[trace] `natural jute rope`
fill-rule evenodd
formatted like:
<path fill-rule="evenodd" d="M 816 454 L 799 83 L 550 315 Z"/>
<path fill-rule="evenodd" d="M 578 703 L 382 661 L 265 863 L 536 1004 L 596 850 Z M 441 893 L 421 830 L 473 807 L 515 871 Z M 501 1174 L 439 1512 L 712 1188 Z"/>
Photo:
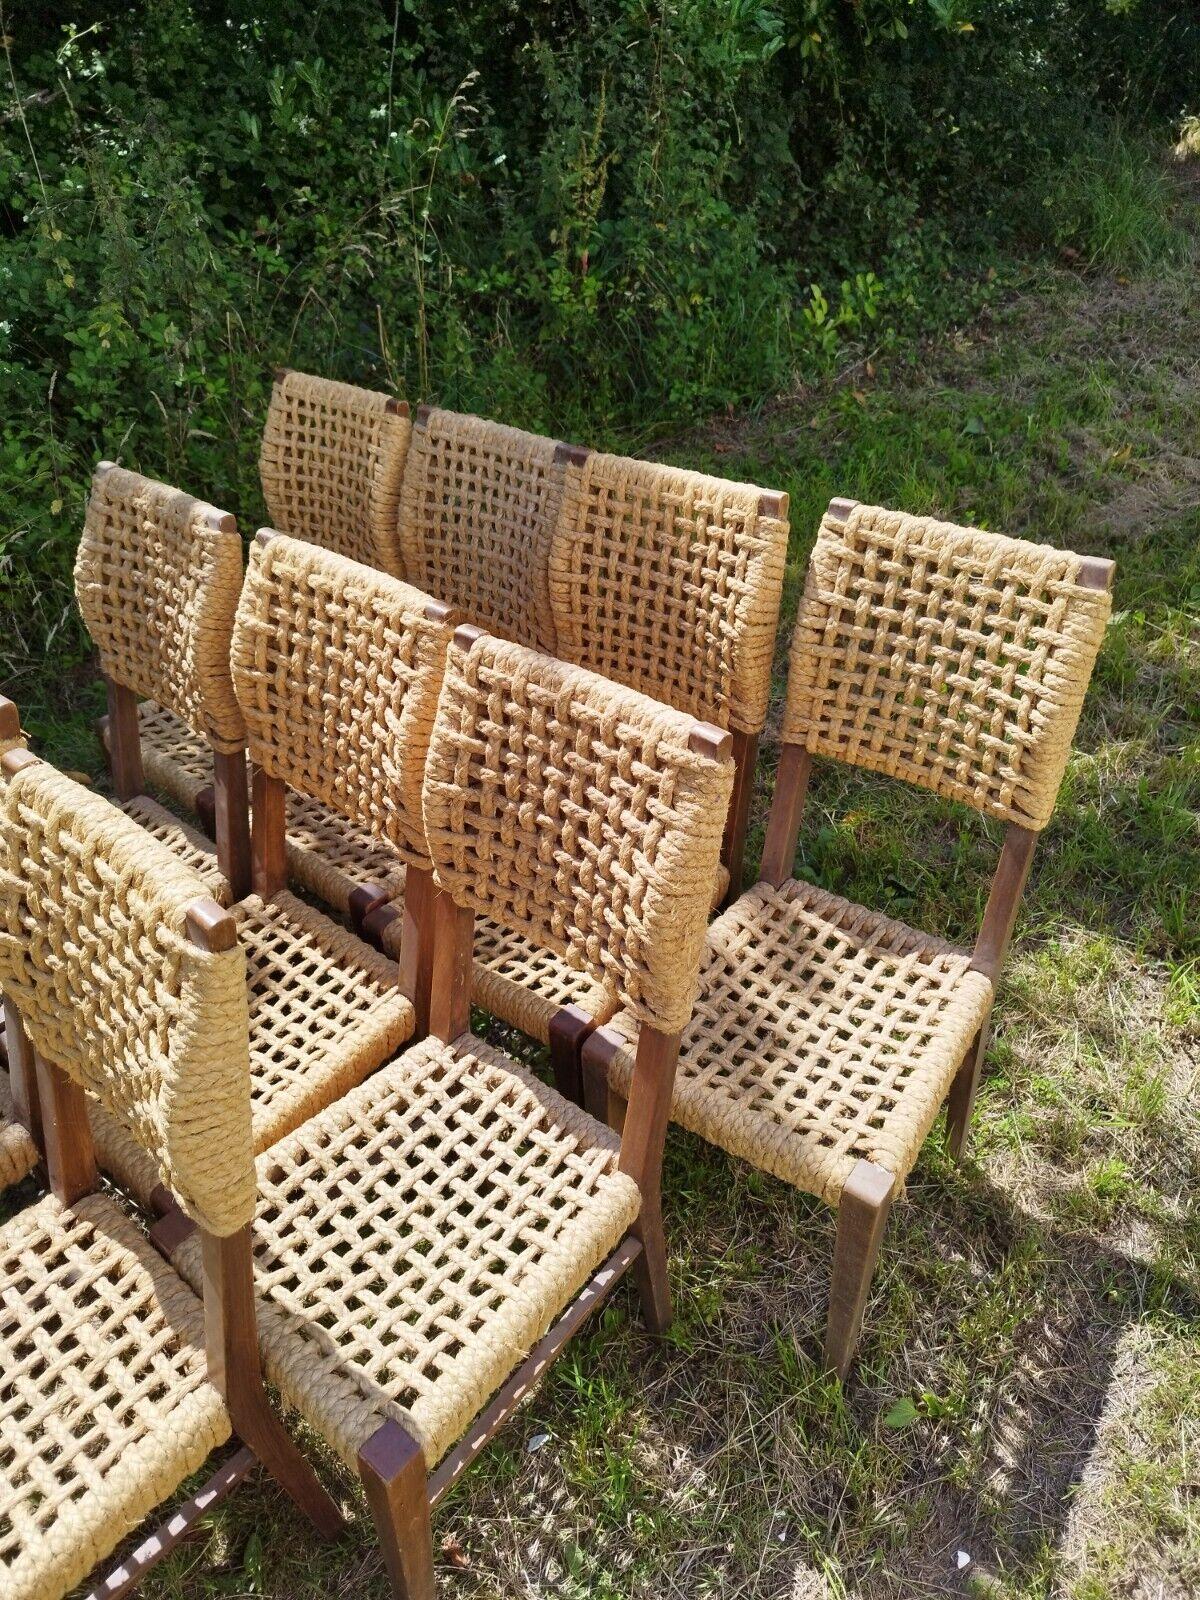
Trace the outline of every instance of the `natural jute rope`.
<path fill-rule="evenodd" d="M 546 584 L 548 552 L 561 489 L 561 475 L 554 463 L 555 441 L 474 416 L 433 409 L 415 427 L 400 500 L 400 541 L 404 575 L 410 582 L 460 610 L 465 618 L 501 636 L 553 652 L 555 642 Z"/>
<path fill-rule="evenodd" d="M 695 725 L 688 717 L 576 667 L 484 634 L 465 652 L 452 648 L 426 768 L 424 804 L 425 831 L 438 880 L 457 902 L 523 934 L 601 982 L 644 1022 L 670 1033 L 683 1026 L 690 1011 L 733 775 L 732 762 L 698 754 L 688 744 Z"/>
<path fill-rule="evenodd" d="M 417 1437 L 432 1468 L 634 1221 L 641 1205 L 636 1183 L 617 1169 L 618 1141 L 614 1135 L 506 1057 L 477 1040 L 459 1051 L 429 1039 L 399 1057 L 258 1160 L 260 1203 L 254 1229 L 258 1322 L 265 1369 L 282 1393 L 354 1469 L 358 1448 L 384 1419 L 392 1416 Z M 185 1276 L 198 1283 L 199 1249 L 191 1239 L 177 1257 Z"/>
<path fill-rule="evenodd" d="M 206 1379 L 203 1307 L 110 1198 L 93 1193 L 67 1209 L 51 1195 L 16 1214 L 0 1227 L 0 1453 L 0 1587 L 6 1600 L 59 1600 L 102 1560 L 230 1436 L 231 1424 L 220 1394 Z"/>
<path fill-rule="evenodd" d="M 668 466 L 593 452 L 579 465 L 566 465 L 561 510 L 554 530 L 549 563 L 549 590 L 558 655 L 723 728 L 760 732 L 765 720 L 788 537 L 788 522 L 761 512 L 762 490 Z"/>
<path fill-rule="evenodd" d="M 970 954 L 803 882 L 792 880 L 777 888 L 760 881 L 710 927 L 695 1010 L 684 1031 L 675 1083 L 672 1120 L 723 1148 L 836 1206 L 848 1174 L 860 1159 L 870 1160 L 903 1179 L 914 1163 L 951 1080 L 992 1002 L 992 984 L 970 968 Z M 623 1094 L 630 1088 L 635 1046 L 634 1020 L 625 1015 L 608 1025 L 631 1039 L 610 1067 L 610 1083 Z"/>
<path fill-rule="evenodd" d="M 222 514 L 182 492 L 123 469 L 101 467 L 95 475 L 75 567 L 75 588 L 79 607 L 106 674 L 135 692 L 169 709 L 220 751 L 240 749 L 245 732 L 229 678 L 229 640 L 242 577 L 242 546 L 235 528 L 212 525 Z"/>
<path fill-rule="evenodd" d="M 1087 686 L 1112 605 L 1108 592 L 1079 586 L 1082 557 L 1045 546 L 860 504 L 842 524 L 827 514 L 814 549 L 793 637 L 783 737 L 807 750 L 919 784 L 1008 822 L 1039 830 L 1051 817 Z"/>
<path fill-rule="evenodd" d="M 40 762 L 10 777 L 0 791 L 0 987 L 17 1006 L 36 1050 L 95 1096 L 157 1162 L 161 1179 L 174 1191 L 189 1214 L 215 1234 L 230 1234 L 248 1222 L 253 1202 L 245 960 L 240 948 L 213 954 L 199 949 L 185 934 L 185 910 L 207 890 L 194 871 L 109 802 Z"/>
<path fill-rule="evenodd" d="M 420 809 L 422 778 L 450 630 L 425 615 L 429 597 L 384 574 L 307 543 L 278 536 L 253 547 L 233 636 L 232 669 L 251 756 L 266 772 L 325 805 L 385 843 L 405 864 L 428 864 Z"/>
<path fill-rule="evenodd" d="M 280 531 L 325 547 L 396 576 L 403 576 L 397 540 L 398 503 L 412 425 L 385 394 L 293 371 L 283 374 L 275 383 L 262 438 L 259 473 L 271 523 Z"/>

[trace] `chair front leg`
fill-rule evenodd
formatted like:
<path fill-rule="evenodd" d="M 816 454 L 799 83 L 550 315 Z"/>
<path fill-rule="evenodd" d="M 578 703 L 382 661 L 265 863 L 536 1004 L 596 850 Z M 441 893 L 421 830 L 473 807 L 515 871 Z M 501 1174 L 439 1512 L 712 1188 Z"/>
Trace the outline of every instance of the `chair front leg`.
<path fill-rule="evenodd" d="M 880 1243 L 891 1205 L 895 1183 L 893 1175 L 872 1162 L 860 1160 L 849 1176 L 841 1194 L 825 1348 L 826 1367 L 842 1381 L 849 1370 L 857 1345 L 864 1308 L 877 1261 Z"/>
<path fill-rule="evenodd" d="M 427 1478 L 422 1448 L 402 1426 L 390 1419 L 379 1426 L 358 1451 L 358 1468 L 379 1538 L 396 1600 L 432 1600 L 435 1593 L 434 1563 Z"/>
<path fill-rule="evenodd" d="M 989 1035 L 989 1025 L 986 1020 L 969 1047 L 951 1084 L 947 1097 L 947 1109 L 946 1140 L 949 1153 L 955 1161 L 962 1161 Z"/>

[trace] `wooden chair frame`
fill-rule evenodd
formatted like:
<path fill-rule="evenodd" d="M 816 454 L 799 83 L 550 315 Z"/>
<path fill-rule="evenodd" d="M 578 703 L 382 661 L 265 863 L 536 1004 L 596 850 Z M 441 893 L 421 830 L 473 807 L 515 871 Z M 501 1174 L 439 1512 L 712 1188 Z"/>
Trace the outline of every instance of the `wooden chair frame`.
<path fill-rule="evenodd" d="M 431 1600 L 434 1589 L 431 1511 L 538 1382 L 578 1328 L 605 1300 L 626 1270 L 633 1268 L 648 1327 L 663 1332 L 672 1318 L 661 1207 L 661 1170 L 680 1036 L 644 1026 L 640 1032 L 628 1113 L 622 1130 L 619 1169 L 636 1180 L 643 1200 L 638 1222 L 514 1373 L 464 1437 L 431 1474 L 427 1474 L 419 1445 L 399 1423 L 388 1421 L 361 1447 L 359 1468 L 395 1592 L 400 1600 Z M 408 982 L 427 982 L 427 1000 L 414 1002 L 426 1012 L 429 1034 L 447 1044 L 469 1048 L 474 912 L 459 905 L 426 874 L 415 906 L 406 891 L 404 948 L 415 952 Z M 692 748 L 718 760 L 731 752 L 731 734 L 699 722 L 691 736 Z M 456 629 L 453 646 L 466 651 L 483 630 L 465 624 Z"/>
<path fill-rule="evenodd" d="M 841 1379 L 846 1375 L 852 1360 L 884 1230 L 896 1187 L 892 1173 L 864 1158 L 853 1168 L 841 1194 L 825 1348 L 826 1365 Z M 997 987 L 1039 835 L 1035 830 L 1008 824 L 970 965 Z M 791 877 L 812 765 L 812 755 L 797 743 L 782 743 L 758 879 L 778 887 Z M 947 1145 L 955 1160 L 962 1160 L 990 1030 L 986 1019 L 968 1049 L 947 1092 Z M 620 1042 L 601 1032 L 593 1037 L 583 1064 L 588 1107 L 604 1107 L 611 1126 L 620 1127 L 627 1111 L 622 1097 L 609 1087 L 607 1067 Z M 1080 587 L 1104 591 L 1111 587 L 1115 563 L 1102 558 L 1085 558 L 1078 580 Z M 859 502 L 835 497 L 830 503 L 826 518 L 844 524 Z"/>
<path fill-rule="evenodd" d="M 248 1226 L 223 1239 L 200 1228 L 204 1263 L 203 1296 L 208 1379 L 222 1394 L 242 1447 L 226 1461 L 200 1492 L 180 1507 L 163 1527 L 89 1593 L 88 1600 L 112 1600 L 125 1595 L 260 1461 L 326 1539 L 340 1534 L 345 1520 L 269 1407 L 259 1360 L 251 1268 L 251 1234 Z M 11 1074 L 35 1079 L 41 1138 L 50 1190 L 63 1206 L 70 1207 L 99 1188 L 99 1176 L 83 1087 L 33 1049 L 14 1006 L 4 1002 Z M 238 943 L 235 919 L 208 896 L 201 896 L 185 909 L 186 936 L 204 952 L 228 951 Z M 175 1208 L 151 1230 L 152 1243 L 169 1259 L 163 1240 L 181 1220 L 198 1227 Z M 0 767 L 6 779 L 39 759 L 20 748 L 0 758 Z"/>

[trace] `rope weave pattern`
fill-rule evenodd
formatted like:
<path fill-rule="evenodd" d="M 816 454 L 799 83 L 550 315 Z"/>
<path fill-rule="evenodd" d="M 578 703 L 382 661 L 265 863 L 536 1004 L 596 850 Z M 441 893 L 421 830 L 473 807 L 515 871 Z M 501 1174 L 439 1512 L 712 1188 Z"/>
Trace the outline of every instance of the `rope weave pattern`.
<path fill-rule="evenodd" d="M 306 540 L 398 577 L 403 575 L 396 534 L 399 497 L 411 433 L 409 417 L 388 410 L 389 397 L 374 391 L 291 371 L 275 382 L 264 428 L 259 464 L 262 487 L 272 526 L 294 538 Z"/>
<path fill-rule="evenodd" d="M 425 616 L 428 597 L 395 579 L 312 545 L 278 536 L 254 546 L 234 629 L 232 667 L 252 759 L 270 774 L 324 804 L 385 843 L 404 863 L 427 865 L 421 810 L 422 776 L 451 630 Z"/>
<path fill-rule="evenodd" d="M 872 507 L 857 506 L 843 525 L 826 515 L 812 556 L 793 638 L 783 737 L 807 750 L 912 782 L 1025 828 L 1040 829 L 1050 819 L 1093 666 L 1112 605 L 1109 594 L 1077 585 L 1082 559 L 1069 552 Z"/>
<path fill-rule="evenodd" d="M 190 811 L 195 811 L 200 790 L 213 781 L 213 761 L 210 746 L 174 714 L 150 701 L 142 701 L 138 707 L 139 739 L 145 778 L 150 785 Z"/>
<path fill-rule="evenodd" d="M 95 1096 L 154 1158 L 160 1174 L 192 1217 L 215 1234 L 230 1234 L 248 1222 L 253 1206 L 245 965 L 240 949 L 208 954 L 189 941 L 184 928 L 186 906 L 205 894 L 204 884 L 184 863 L 104 799 L 40 762 L 8 779 L 0 799 L 0 987 L 18 1008 L 35 1048 Z"/>
<path fill-rule="evenodd" d="M 473 416 L 432 409 L 423 426 L 416 426 L 401 495 L 400 541 L 405 577 L 491 632 L 553 653 L 555 638 L 546 582 L 548 556 L 562 482 L 554 463 L 555 441 Z"/>
<path fill-rule="evenodd" d="M 566 469 L 563 498 L 550 556 L 549 586 L 557 655 L 723 727 L 758 733 L 765 721 L 788 538 L 788 523 L 759 513 L 760 489 L 653 463 L 597 453 Z"/>
<path fill-rule="evenodd" d="M 472 1002 L 546 1045 L 549 1041 L 551 1020 L 562 1007 L 574 1004 L 599 1024 L 610 1019 L 616 999 L 606 987 L 583 972 L 573 970 L 562 957 L 539 947 L 527 937 L 488 918 L 478 918 L 475 925 Z M 728 870 L 719 865 L 712 902 L 714 907 L 723 899 L 729 883 Z"/>
<path fill-rule="evenodd" d="M 220 1395 L 206 1380 L 203 1310 L 200 1303 L 109 1199 L 92 1194 L 68 1209 L 51 1196 L 15 1214 L 0 1230 L 0 1495 L 0 1587 L 7 1600 L 57 1600 L 74 1587 L 230 1436 L 230 1422 Z"/>
<path fill-rule="evenodd" d="M 292 789 L 287 796 L 287 861 L 290 875 L 302 887 L 339 911 L 347 911 L 353 889 L 368 881 L 379 885 L 392 900 L 402 897 L 406 872 L 393 851 L 364 828 L 355 826 L 327 806 Z"/>
<path fill-rule="evenodd" d="M 353 1468 L 359 1447 L 389 1415 L 414 1433 L 432 1467 L 637 1218 L 641 1200 L 635 1182 L 617 1170 L 619 1143 L 614 1135 L 507 1058 L 476 1040 L 464 1051 L 427 1039 L 392 1062 L 259 1160 L 260 1209 L 254 1228 L 259 1331 L 265 1369 L 284 1395 Z M 200 1254 L 193 1237 L 177 1257 L 186 1276 L 196 1282 Z"/>
<path fill-rule="evenodd" d="M 472 994 L 473 1003 L 543 1043 L 548 1043 L 551 1018 L 564 1006 L 576 1005 L 597 1021 L 608 1020 L 616 1001 L 606 984 L 569 966 L 563 957 L 538 946 L 532 939 L 491 919 L 478 918 L 474 930 Z"/>
<path fill-rule="evenodd" d="M 229 642 L 242 574 L 242 547 L 237 531 L 211 528 L 206 521 L 213 508 L 163 484 L 116 467 L 96 472 L 75 567 L 75 590 L 80 610 L 106 674 L 128 688 L 169 708 L 219 750 L 240 749 L 245 734 L 229 676 Z"/>
<path fill-rule="evenodd" d="M 810 885 L 792 879 L 777 889 L 760 881 L 711 926 L 694 1015 L 682 1037 L 672 1119 L 722 1148 L 835 1205 L 857 1160 L 870 1159 L 902 1180 L 912 1167 L 958 1066 L 992 1004 L 992 985 L 970 967 L 970 954 Z M 627 1094 L 632 1078 L 635 1038 L 632 1020 L 620 1017 L 611 1025 L 632 1041 L 609 1068 L 612 1085 Z"/>
<path fill-rule="evenodd" d="M 416 1024 L 413 1006 L 399 988 L 396 964 L 284 890 L 267 902 L 251 894 L 233 909 L 246 962 L 249 1020 L 249 1062 L 253 1152 L 260 1154 L 363 1080 L 412 1036 Z M 145 1205 L 159 1179 L 153 1164 L 120 1126 L 93 1108 L 92 1125 L 101 1164 Z"/>
<path fill-rule="evenodd" d="M 228 908 L 232 900 L 230 885 L 219 868 L 214 845 L 207 837 L 184 823 L 172 813 L 148 796 L 139 795 L 119 806 L 121 810 L 194 872 L 203 885 L 203 890 L 221 905 Z"/>
<path fill-rule="evenodd" d="M 465 652 L 452 648 L 425 775 L 425 831 L 438 880 L 457 902 L 519 932 L 601 983 L 644 1022 L 670 1033 L 682 1027 L 690 1012 L 733 776 L 732 759 L 717 761 L 690 750 L 691 719 L 580 669 L 484 634 Z"/>

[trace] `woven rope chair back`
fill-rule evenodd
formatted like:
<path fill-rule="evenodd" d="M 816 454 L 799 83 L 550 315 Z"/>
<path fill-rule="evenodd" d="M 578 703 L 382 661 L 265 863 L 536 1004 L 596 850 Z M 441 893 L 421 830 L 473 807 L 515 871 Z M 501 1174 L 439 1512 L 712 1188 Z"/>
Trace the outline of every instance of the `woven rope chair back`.
<path fill-rule="evenodd" d="M 793 635 L 783 737 L 811 752 L 909 781 L 1027 830 L 1041 829 L 1051 816 L 1086 690 L 1112 604 L 1108 592 L 1080 584 L 1085 559 L 1070 552 L 860 504 L 843 520 L 827 512 L 814 549 Z"/>
<path fill-rule="evenodd" d="M 549 590 L 558 655 L 726 729 L 758 734 L 765 721 L 787 546 L 786 497 L 668 466 L 604 454 L 566 451 L 563 493 L 550 553 Z"/>
<path fill-rule="evenodd" d="M 400 544 L 405 578 L 459 610 L 469 620 L 496 635 L 551 652 L 556 648 L 546 585 L 548 553 L 561 488 L 554 441 L 474 416 L 423 407 L 417 418 L 401 495 Z"/>
<path fill-rule="evenodd" d="M 201 880 L 167 848 L 104 799 L 39 761 L 0 782 L 0 989 L 18 1009 L 36 1051 L 89 1091 L 156 1162 L 161 1177 L 196 1221 L 216 1234 L 231 1234 L 251 1220 L 255 1184 L 251 1150 L 248 1026 L 244 955 L 239 947 L 215 953 L 200 949 L 186 935 L 185 912 L 207 893 Z"/>
<path fill-rule="evenodd" d="M 407 410 L 387 395 L 289 370 L 279 375 L 274 386 L 260 450 L 260 478 L 271 524 L 280 531 L 317 544 L 399 577 L 403 573 L 397 544 L 397 509 L 411 432 Z"/>
<path fill-rule="evenodd" d="M 383 573 L 305 542 L 267 533 L 254 542 L 234 630 L 231 665 L 252 759 L 271 776 L 322 802 L 389 845 L 406 864 L 428 867 L 421 812 L 422 777 L 451 631 L 446 623 L 429 618 L 430 597 Z"/>
<path fill-rule="evenodd" d="M 177 715 L 218 750 L 232 753 L 243 746 L 244 729 L 229 673 L 230 636 L 242 578 L 242 545 L 233 518 L 171 487 L 118 467 L 102 465 L 95 474 L 75 566 L 75 589 L 79 607 L 106 674 L 141 697 L 153 699 Z"/>
<path fill-rule="evenodd" d="M 427 765 L 424 804 L 425 829 L 438 880 L 456 902 L 534 939 L 601 983 L 642 1022 L 668 1033 L 680 1030 L 690 1014 L 733 775 L 732 760 L 699 753 L 689 743 L 698 725 L 686 716 L 577 667 L 485 635 L 465 650 L 457 643 L 451 650 Z"/>

